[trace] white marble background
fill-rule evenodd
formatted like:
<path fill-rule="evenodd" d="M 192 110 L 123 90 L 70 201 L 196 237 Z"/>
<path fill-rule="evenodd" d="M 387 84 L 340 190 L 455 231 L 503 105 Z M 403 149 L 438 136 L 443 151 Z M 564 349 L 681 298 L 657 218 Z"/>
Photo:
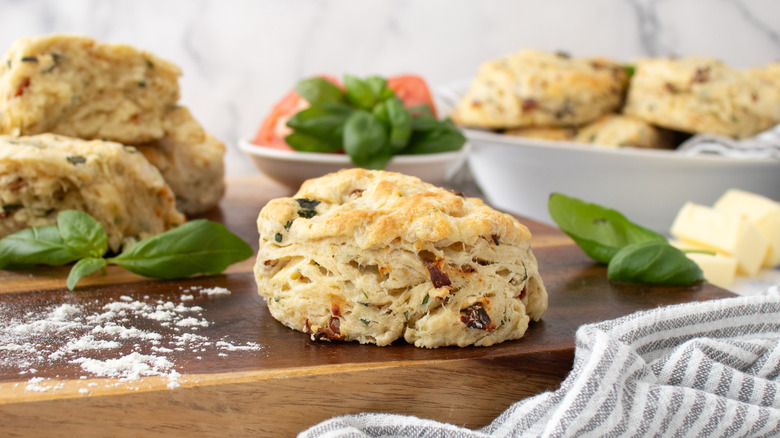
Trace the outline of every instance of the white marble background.
<path fill-rule="evenodd" d="M 0 48 L 22 36 L 60 32 L 85 34 L 104 41 L 132 44 L 177 63 L 183 68 L 182 99 L 207 129 L 228 144 L 227 166 L 229 178 L 253 175 L 256 171 L 235 145 L 238 137 L 252 135 L 271 105 L 289 90 L 298 79 L 320 73 L 392 75 L 411 71 L 425 76 L 434 87 L 471 78 L 481 62 L 526 47 L 550 50 L 563 50 L 576 55 L 600 55 L 626 60 L 645 55 L 692 54 L 714 56 L 741 68 L 780 59 L 780 0 L 289 0 L 0 0 Z"/>

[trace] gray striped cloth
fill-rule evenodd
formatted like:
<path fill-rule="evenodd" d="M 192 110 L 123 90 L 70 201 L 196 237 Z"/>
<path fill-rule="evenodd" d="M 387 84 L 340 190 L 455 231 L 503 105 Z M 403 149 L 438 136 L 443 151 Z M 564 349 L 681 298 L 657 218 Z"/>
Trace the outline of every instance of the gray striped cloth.
<path fill-rule="evenodd" d="M 741 140 L 737 140 L 717 135 L 703 134 L 695 135 L 677 147 L 678 152 L 689 155 L 720 155 L 731 158 L 762 159 L 775 159 L 780 160 L 780 124 L 753 137 Z"/>
<path fill-rule="evenodd" d="M 582 326 L 577 330 L 574 368 L 558 390 L 544 393 L 515 403 L 485 428 L 477 431 L 409 416 L 368 413 L 334 418 L 314 426 L 298 435 L 303 438 L 326 437 L 595 437 L 679 436 L 706 437 L 780 437 L 780 293 L 776 285 L 763 294 L 664 307 L 632 314 L 618 319 Z"/>

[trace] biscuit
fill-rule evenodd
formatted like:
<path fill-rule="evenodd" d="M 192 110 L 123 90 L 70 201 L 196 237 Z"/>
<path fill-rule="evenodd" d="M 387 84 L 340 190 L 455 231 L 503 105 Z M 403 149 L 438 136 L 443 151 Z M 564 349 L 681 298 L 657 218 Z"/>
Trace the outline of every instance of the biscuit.
<path fill-rule="evenodd" d="M 594 122 L 584 126 L 579 130 L 573 141 L 607 146 L 664 149 L 672 149 L 674 145 L 674 139 L 670 132 L 660 129 L 641 120 L 628 116 L 616 114 L 610 114 L 603 117 Z"/>
<path fill-rule="evenodd" d="M 716 134 L 737 138 L 749 137 L 767 129 L 780 122 L 780 88 L 766 81 L 754 80 L 749 73 L 732 68 L 715 59 L 690 56 L 683 58 L 658 58 L 639 60 L 635 65 L 635 73 L 631 81 L 624 113 L 662 127 L 694 134 Z"/>
<path fill-rule="evenodd" d="M 221 198 L 225 190 L 224 176 L 225 172 L 224 161 L 225 145 L 214 137 L 206 133 L 186 107 L 175 107 L 163 119 L 164 137 L 157 141 L 136 146 L 151 163 L 160 170 L 164 179 L 175 193 L 177 208 L 187 214 L 195 214 L 203 212 L 215 206 Z"/>
<path fill-rule="evenodd" d="M 254 270 L 259 293 L 267 302 L 271 315 L 288 327 L 311 334 L 312 339 L 354 341 L 385 346 L 401 338 L 418 347 L 463 346 L 486 346 L 523 336 L 530 320 L 539 320 L 547 306 L 547 294 L 530 247 L 530 232 L 512 216 L 495 211 L 475 198 L 468 198 L 423 182 L 417 178 L 392 172 L 349 169 L 306 181 L 293 197 L 273 199 L 261 211 L 257 221 L 260 238 L 258 256 Z"/>
<path fill-rule="evenodd" d="M 574 139 L 577 132 L 576 128 L 570 127 L 529 127 L 527 128 L 515 128 L 504 131 L 503 134 L 511 136 L 552 141 L 570 141 Z"/>
<path fill-rule="evenodd" d="M 129 144 L 141 143 L 159 139 L 164 135 L 162 117 L 179 99 L 178 77 L 182 74 L 177 66 L 151 54 L 125 45 L 100 43 L 88 37 L 72 35 L 49 35 L 23 38 L 13 43 L 0 62 L 0 134 L 19 135 L 30 135 L 48 132 L 80 138 L 109 140 Z"/>
<path fill-rule="evenodd" d="M 87 212 L 103 225 L 108 237 L 110 250 L 117 252 L 124 245 L 158 234 L 183 223 L 186 219 L 175 207 L 174 195 L 158 171 L 135 148 L 116 143 L 97 140 L 89 141 L 51 134 L 42 134 L 37 136 L 21 137 L 0 136 L 0 238 L 27 227 L 55 224 L 59 211 L 71 209 Z"/>
<path fill-rule="evenodd" d="M 469 89 L 453 111 L 451 117 L 456 123 L 465 126 L 500 129 L 534 126 L 571 126 L 585 124 L 620 107 L 629 80 L 623 65 L 610 60 L 598 58 L 576 58 L 560 53 L 549 53 L 531 50 L 525 50 L 483 64 Z"/>

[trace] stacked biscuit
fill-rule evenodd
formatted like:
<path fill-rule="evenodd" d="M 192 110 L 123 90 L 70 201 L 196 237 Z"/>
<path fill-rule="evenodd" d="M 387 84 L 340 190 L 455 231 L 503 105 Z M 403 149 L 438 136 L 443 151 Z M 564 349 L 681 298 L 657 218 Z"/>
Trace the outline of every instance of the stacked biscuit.
<path fill-rule="evenodd" d="M 618 146 L 649 148 L 671 148 L 675 146 L 673 130 L 688 134 L 709 133 L 741 138 L 754 135 L 780 122 L 780 89 L 777 85 L 778 65 L 743 71 L 734 69 L 716 60 L 696 57 L 643 59 L 635 62 L 633 75 L 620 63 L 599 58 L 575 58 L 562 53 L 549 53 L 531 50 L 525 50 L 484 64 L 466 94 L 453 111 L 452 118 L 462 126 L 503 130 L 505 134 L 541 139 Z"/>
<path fill-rule="evenodd" d="M 224 191 L 224 144 L 207 134 L 186 108 L 178 105 L 180 68 L 152 54 L 125 45 L 100 43 L 88 37 L 68 35 L 21 38 L 11 46 L 0 62 L 0 226 L 0 237 L 24 227 L 53 223 L 59 211 L 74 208 L 90 212 L 108 229 L 115 229 L 117 234 L 112 241 L 112 249 L 117 250 L 120 242 L 156 234 L 184 221 L 184 215 L 202 212 L 216 205 Z M 157 208 L 150 217 L 143 204 Z M 115 223 L 135 225 L 116 228 Z M 52 187 L 48 195 L 42 187 Z"/>

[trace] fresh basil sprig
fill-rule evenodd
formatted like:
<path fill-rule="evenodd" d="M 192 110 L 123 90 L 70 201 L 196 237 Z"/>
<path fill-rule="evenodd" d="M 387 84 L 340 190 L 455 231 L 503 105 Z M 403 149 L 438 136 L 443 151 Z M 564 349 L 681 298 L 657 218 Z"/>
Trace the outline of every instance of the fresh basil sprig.
<path fill-rule="evenodd" d="M 203 219 L 193 220 L 178 227 L 144 240 L 132 246 L 117 256 L 104 258 L 108 247 L 108 239 L 102 225 L 87 213 L 68 210 L 58 214 L 57 225 L 28 228 L 0 239 L 0 269 L 12 269 L 40 265 L 58 266 L 76 261 L 66 281 L 67 287 L 72 291 L 80 279 L 98 270 L 104 270 L 108 264 L 118 265 L 136 274 L 148 277 L 167 279 L 188 277 L 197 274 L 215 274 L 221 272 L 233 263 L 247 259 L 253 255 L 253 250 L 249 245 L 221 224 Z"/>
<path fill-rule="evenodd" d="M 685 256 L 684 252 L 670 245 L 663 235 L 638 225 L 630 221 L 623 215 L 615 210 L 557 193 L 550 195 L 548 203 L 548 210 L 555 223 L 579 245 L 588 256 L 600 263 L 608 265 L 607 275 L 610 280 L 620 282 L 665 285 L 689 285 L 704 280 L 702 271 L 697 264 Z"/>
<path fill-rule="evenodd" d="M 349 75 L 344 75 L 345 91 L 323 78 L 311 78 L 300 81 L 294 89 L 311 105 L 290 118 L 286 124 L 294 131 L 284 139 L 295 150 L 306 152 L 335 152 L 343 150 L 357 166 L 375 169 L 383 169 L 394 155 L 439 153 L 459 150 L 467 140 L 450 119 L 437 120 L 426 105 L 414 108 L 405 108 L 403 103 L 387 85 L 387 80 L 377 76 L 371 76 L 364 79 Z"/>

